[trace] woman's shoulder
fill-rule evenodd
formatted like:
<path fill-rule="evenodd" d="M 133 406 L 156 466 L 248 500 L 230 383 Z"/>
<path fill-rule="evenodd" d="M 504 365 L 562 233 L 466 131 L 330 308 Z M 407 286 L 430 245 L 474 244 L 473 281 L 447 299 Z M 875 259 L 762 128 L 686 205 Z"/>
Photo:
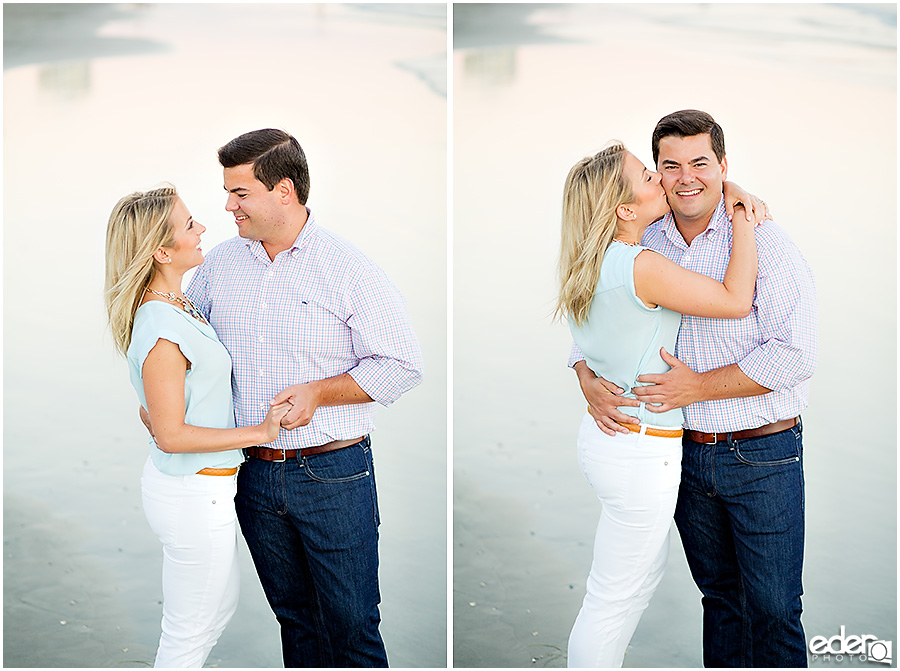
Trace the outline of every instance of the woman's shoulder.
<path fill-rule="evenodd" d="M 606 281 L 617 284 L 628 283 L 627 278 L 632 274 L 636 258 L 647 248 L 636 245 L 631 245 L 617 242 L 613 242 L 606 251 L 601 269 L 601 277 L 605 276 Z"/>
<path fill-rule="evenodd" d="M 143 327 L 150 326 L 157 324 L 170 324 L 179 322 L 181 309 L 167 301 L 150 299 L 139 306 L 135 315 L 134 325 L 135 329 L 139 324 Z"/>
<path fill-rule="evenodd" d="M 199 341 L 197 330 L 189 322 L 193 319 L 179 308 L 164 301 L 150 300 L 138 307 L 133 325 L 131 342 L 126 356 L 142 366 L 145 358 L 160 339 L 176 343 L 188 359 Z"/>
<path fill-rule="evenodd" d="M 172 305 L 166 301 L 150 300 L 140 306 L 136 312 L 132 330 L 132 341 L 147 339 L 155 340 L 163 334 L 178 334 L 183 336 L 190 331 L 190 325 L 185 318 L 187 316 L 180 307 Z"/>

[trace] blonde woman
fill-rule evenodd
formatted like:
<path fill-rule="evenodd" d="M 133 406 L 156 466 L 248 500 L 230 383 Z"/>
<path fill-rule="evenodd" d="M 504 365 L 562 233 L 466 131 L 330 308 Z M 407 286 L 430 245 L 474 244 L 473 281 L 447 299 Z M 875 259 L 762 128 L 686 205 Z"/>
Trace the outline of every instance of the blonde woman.
<path fill-rule="evenodd" d="M 272 407 L 260 425 L 235 429 L 231 387 L 231 359 L 212 328 L 180 291 L 184 273 L 204 261 L 199 240 L 205 228 L 194 220 L 173 187 L 128 195 L 115 204 L 107 229 L 105 301 L 116 348 L 127 357 L 131 381 L 155 431 L 141 480 L 143 507 L 151 527 L 163 544 L 163 606 L 162 629 L 155 667 L 201 667 L 236 609 L 239 587 L 234 500 L 237 470 L 244 458 L 240 448 L 267 443 L 277 439 L 281 419 L 290 407 L 287 403 Z"/>
<path fill-rule="evenodd" d="M 670 210 L 659 174 L 649 170 L 621 144 L 616 143 L 573 166 L 565 183 L 559 270 L 561 285 L 557 313 L 566 316 L 574 339 L 594 373 L 629 391 L 637 385 L 638 375 L 664 372 L 669 368 L 660 355 L 661 347 L 673 353 L 682 313 L 717 318 L 741 318 L 749 314 L 754 293 L 757 265 L 754 226 L 739 209 L 733 218 L 732 254 L 723 282 L 684 269 L 655 252 L 639 245 L 645 228 Z M 651 414 L 642 406 L 621 408 L 636 421 L 624 425 L 630 432 L 608 436 L 587 413 L 579 432 L 578 449 L 580 468 L 602 502 L 586 596 L 571 633 L 568 648 L 568 667 L 619 667 L 634 630 L 662 576 L 668 554 L 668 536 L 680 482 L 682 410 Z"/>

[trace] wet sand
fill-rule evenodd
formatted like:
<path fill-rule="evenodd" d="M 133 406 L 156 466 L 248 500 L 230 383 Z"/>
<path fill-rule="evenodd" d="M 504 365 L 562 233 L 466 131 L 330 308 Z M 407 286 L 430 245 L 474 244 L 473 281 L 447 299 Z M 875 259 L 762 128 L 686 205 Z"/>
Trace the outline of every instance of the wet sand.
<path fill-rule="evenodd" d="M 379 410 L 373 439 L 382 523 L 380 537 L 383 633 L 391 664 L 402 667 L 445 667 L 447 655 L 446 234 L 446 10 L 444 6 L 248 5 L 4 5 L 4 667 L 152 667 L 159 632 L 161 549 L 141 511 L 139 479 L 148 448 L 124 361 L 114 353 L 102 306 L 104 235 L 110 210 L 121 195 L 165 181 L 175 183 L 194 217 L 205 225 L 204 250 L 235 234 L 232 217 L 226 213 L 216 149 L 241 132 L 273 125 L 291 131 L 305 148 L 311 169 L 310 205 L 321 224 L 350 240 L 382 266 L 405 295 L 426 359 L 426 381 L 391 407 Z M 207 667 L 281 667 L 279 632 L 241 538 L 242 591 L 238 612 L 208 659 Z"/>
<path fill-rule="evenodd" d="M 621 139 L 651 167 L 650 134 L 659 117 L 682 108 L 709 110 L 725 130 L 730 178 L 764 199 L 809 261 L 816 279 L 819 305 L 819 362 L 804 420 L 807 529 L 804 581 L 805 635 L 870 634 L 896 642 L 897 571 L 896 422 L 896 9 L 894 5 L 546 4 L 456 6 L 454 14 L 454 531 L 453 558 L 454 664 L 458 667 L 563 667 L 569 630 L 582 601 L 600 506 L 575 464 L 575 437 L 585 406 L 574 374 L 565 367 L 571 341 L 566 326 L 552 322 L 562 186 L 569 167 L 613 138 Z M 666 575 L 644 615 L 625 657 L 626 667 L 700 667 L 701 605 L 675 534 Z M 845 659 L 839 666 L 866 666 L 872 663 Z M 829 667 L 837 662 L 811 659 L 810 664 Z"/>

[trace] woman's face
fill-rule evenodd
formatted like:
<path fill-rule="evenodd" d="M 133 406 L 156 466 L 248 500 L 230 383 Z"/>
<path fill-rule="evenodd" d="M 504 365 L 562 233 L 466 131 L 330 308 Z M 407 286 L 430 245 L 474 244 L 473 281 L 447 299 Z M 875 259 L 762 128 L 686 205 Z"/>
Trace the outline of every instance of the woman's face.
<path fill-rule="evenodd" d="M 172 262 L 176 267 L 186 270 L 194 267 L 202 263 L 204 258 L 200 246 L 200 236 L 207 229 L 192 218 L 186 206 L 180 198 L 176 198 L 175 204 L 169 218 L 168 223 L 173 233 L 174 241 L 172 246 L 163 248 L 168 254 Z"/>
<path fill-rule="evenodd" d="M 669 210 L 665 192 L 661 184 L 661 174 L 647 169 L 639 159 L 627 151 L 624 161 L 624 176 L 630 180 L 635 197 L 635 201 L 627 206 L 637 214 L 637 219 L 649 223 L 665 215 Z"/>

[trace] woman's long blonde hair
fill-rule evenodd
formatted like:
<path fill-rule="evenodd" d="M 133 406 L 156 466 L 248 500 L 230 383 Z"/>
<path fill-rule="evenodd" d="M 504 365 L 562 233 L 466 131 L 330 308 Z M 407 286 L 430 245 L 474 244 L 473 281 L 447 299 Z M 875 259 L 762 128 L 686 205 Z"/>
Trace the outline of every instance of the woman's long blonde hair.
<path fill-rule="evenodd" d="M 565 317 L 580 326 L 586 321 L 599 278 L 604 253 L 618 232 L 616 209 L 618 205 L 635 201 L 631 183 L 624 176 L 623 170 L 626 148 L 619 142 L 614 142 L 593 156 L 584 158 L 572 167 L 565 182 L 562 213 L 561 244 L 558 267 L 560 290 L 555 315 Z"/>
<path fill-rule="evenodd" d="M 124 355 L 130 344 L 134 317 L 144 293 L 154 276 L 153 254 L 161 246 L 170 247 L 174 244 L 173 231 L 168 221 L 178 196 L 174 186 L 166 186 L 143 192 L 136 192 L 120 199 L 113 209 L 109 219 L 106 238 L 105 302 L 110 326 L 116 348 Z"/>

